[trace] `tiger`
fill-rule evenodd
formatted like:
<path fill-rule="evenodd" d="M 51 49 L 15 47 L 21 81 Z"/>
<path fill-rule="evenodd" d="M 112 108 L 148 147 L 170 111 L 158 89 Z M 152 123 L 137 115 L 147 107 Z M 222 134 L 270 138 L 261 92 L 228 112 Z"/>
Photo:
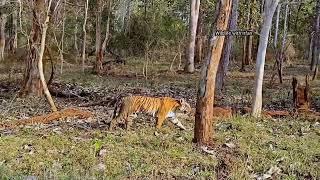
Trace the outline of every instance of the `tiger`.
<path fill-rule="evenodd" d="M 124 120 L 126 130 L 129 130 L 132 123 L 133 119 L 137 117 L 137 113 L 143 113 L 151 115 L 156 118 L 156 128 L 159 129 L 163 126 L 162 125 L 166 119 L 169 119 L 171 122 L 182 130 L 186 130 L 185 126 L 178 120 L 176 116 L 176 112 L 179 111 L 188 114 L 191 112 L 191 106 L 183 99 L 176 99 L 169 97 L 160 97 L 138 96 L 133 95 L 131 96 L 126 96 L 121 99 L 115 106 L 112 119 L 110 123 L 109 130 L 113 130 L 115 123 L 119 123 L 119 120 Z"/>

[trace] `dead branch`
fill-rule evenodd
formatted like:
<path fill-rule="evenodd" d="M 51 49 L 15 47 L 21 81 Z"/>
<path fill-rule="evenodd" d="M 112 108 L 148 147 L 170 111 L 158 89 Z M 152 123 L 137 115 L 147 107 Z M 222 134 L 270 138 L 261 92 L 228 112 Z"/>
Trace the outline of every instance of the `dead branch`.
<path fill-rule="evenodd" d="M 77 109 L 71 108 L 70 108 L 60 111 L 53 112 L 49 114 L 45 115 L 37 116 L 27 119 L 22 120 L 18 120 L 10 123 L 4 123 L 0 124 L 0 128 L 11 129 L 21 126 L 31 125 L 38 124 L 47 124 L 52 122 L 55 121 L 63 120 L 64 118 L 71 117 L 77 117 L 82 119 L 91 117 L 92 115 L 92 113 L 88 111 L 84 111 Z"/>

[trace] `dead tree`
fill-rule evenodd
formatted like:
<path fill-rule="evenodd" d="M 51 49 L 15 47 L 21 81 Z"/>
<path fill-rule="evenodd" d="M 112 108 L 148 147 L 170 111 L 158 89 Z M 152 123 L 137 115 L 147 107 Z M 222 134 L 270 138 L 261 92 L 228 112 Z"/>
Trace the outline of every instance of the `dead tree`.
<path fill-rule="evenodd" d="M 221 57 L 225 36 L 216 36 L 214 29 L 210 39 L 210 47 L 206 59 L 203 63 L 201 71 L 200 81 L 198 91 L 196 108 L 195 119 L 194 137 L 193 142 L 199 145 L 203 145 L 207 146 L 211 144 L 212 140 L 213 132 L 213 120 L 212 122 L 213 114 L 214 97 L 215 89 L 215 81 L 219 63 Z M 228 22 L 231 9 L 231 4 L 232 0 L 220 0 L 221 6 L 219 14 L 217 21 L 216 27 L 212 26 L 215 29 L 222 30 L 227 30 Z"/>

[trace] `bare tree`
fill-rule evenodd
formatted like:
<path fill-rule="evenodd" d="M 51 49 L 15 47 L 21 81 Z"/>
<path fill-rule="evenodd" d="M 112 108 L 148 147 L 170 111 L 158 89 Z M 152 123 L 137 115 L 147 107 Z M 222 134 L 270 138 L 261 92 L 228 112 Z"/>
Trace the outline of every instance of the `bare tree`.
<path fill-rule="evenodd" d="M 86 28 L 87 20 L 88 12 L 89 0 L 86 0 L 85 7 L 84 23 L 83 24 L 83 40 L 82 55 L 82 71 L 84 72 L 85 67 L 86 51 L 86 43 L 87 35 Z"/>
<path fill-rule="evenodd" d="M 4 56 L 5 44 L 6 35 L 5 34 L 5 27 L 7 19 L 7 16 L 5 12 L 1 12 L 0 17 L 0 61 L 3 60 Z M 0 0 L 0 6 L 4 7 L 6 3 L 6 0 Z"/>
<path fill-rule="evenodd" d="M 199 14 L 200 0 L 191 0 L 190 7 L 190 14 L 189 33 L 189 40 L 186 63 L 185 67 L 185 71 L 191 73 L 193 73 L 195 69 L 194 65 L 195 49 L 196 34 L 197 28 L 198 18 Z"/>
<path fill-rule="evenodd" d="M 192 141 L 200 145 L 210 145 L 212 140 L 213 130 L 213 124 L 212 120 L 213 114 L 214 96 L 215 90 L 215 83 L 216 75 L 223 47 L 225 36 L 217 36 L 214 29 L 210 40 L 210 47 L 206 59 L 203 63 L 201 71 L 200 82 L 198 90 L 195 118 L 194 139 Z M 231 4 L 232 0 L 220 0 L 221 6 L 218 17 L 216 27 L 215 29 L 220 30 L 226 30 L 228 25 L 229 17 L 231 9 Z"/>
<path fill-rule="evenodd" d="M 276 8 L 279 2 L 279 0 L 267 0 L 269 1 L 265 1 L 264 7 L 263 20 L 263 24 L 261 30 L 259 41 L 258 54 L 257 52 L 256 68 L 255 83 L 253 101 L 252 112 L 252 116 L 256 117 L 260 117 L 262 108 L 262 88 L 264 72 L 265 59 L 268 42 L 269 34 L 271 28 L 272 22 L 272 18 L 274 14 Z"/>

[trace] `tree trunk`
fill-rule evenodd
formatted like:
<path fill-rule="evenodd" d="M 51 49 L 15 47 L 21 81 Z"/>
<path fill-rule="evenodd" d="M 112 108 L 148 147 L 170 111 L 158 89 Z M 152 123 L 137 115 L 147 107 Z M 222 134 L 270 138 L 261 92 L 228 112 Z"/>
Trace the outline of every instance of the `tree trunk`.
<path fill-rule="evenodd" d="M 199 14 L 197 26 L 196 36 L 196 40 L 195 47 L 196 45 L 194 61 L 197 63 L 200 63 L 202 60 L 203 52 L 202 54 L 203 38 L 203 21 L 204 15 L 203 17 L 204 10 L 200 8 L 199 10 Z"/>
<path fill-rule="evenodd" d="M 4 59 L 5 42 L 6 37 L 5 34 L 5 28 L 7 17 L 7 15 L 5 13 L 1 13 L 0 16 L 0 61 Z M 6 0 L 0 0 L 0 4 L 1 6 L 5 6 L 6 2 Z"/>
<path fill-rule="evenodd" d="M 13 54 L 14 54 L 16 49 L 17 49 L 17 11 L 15 6 L 15 2 L 11 2 L 10 4 L 14 9 L 9 17 L 9 19 L 7 19 L 7 22 L 10 22 L 7 25 L 8 30 L 9 28 L 9 34 L 8 32 L 9 37 L 8 44 L 7 46 L 9 51 Z"/>
<path fill-rule="evenodd" d="M 109 0 L 109 13 L 107 21 L 105 37 L 103 43 L 100 42 L 100 46 L 98 50 L 97 56 L 96 56 L 95 73 L 100 74 L 101 74 L 103 69 L 103 65 L 102 61 L 103 61 L 107 44 L 108 40 L 109 40 L 110 24 L 111 8 L 112 2 L 113 1 Z M 100 38 L 101 40 L 101 36 L 100 34 Z M 102 13 L 102 8 L 101 11 Z M 100 31 L 101 33 L 101 30 Z"/>
<path fill-rule="evenodd" d="M 261 30 L 258 50 L 256 64 L 256 68 L 255 83 L 253 101 L 252 112 L 252 116 L 256 117 L 260 117 L 261 116 L 262 104 L 262 88 L 264 72 L 265 59 L 268 42 L 269 34 L 271 28 L 272 22 L 272 18 L 276 8 L 279 2 L 279 0 L 267 0 L 269 1 L 265 1 L 265 6 L 264 10 L 263 23 Z"/>
<path fill-rule="evenodd" d="M 280 52 L 277 59 L 278 69 L 278 73 L 280 84 L 284 83 L 283 82 L 283 66 L 285 49 L 287 32 L 287 22 L 289 6 L 288 1 L 285 2 L 287 2 L 286 4 L 285 13 L 283 29 L 283 34 L 281 46 Z"/>
<path fill-rule="evenodd" d="M 52 0 L 50 0 L 49 3 L 48 8 L 46 12 L 45 20 L 42 25 L 42 33 L 41 31 L 40 49 L 38 57 L 38 66 L 40 79 L 43 89 L 45 95 L 50 105 L 51 109 L 53 112 L 57 111 L 57 109 L 55 105 L 51 95 L 48 89 L 45 79 L 43 69 L 43 56 L 45 49 L 46 38 L 46 34 L 50 17 L 49 15 L 51 6 Z M 38 4 L 39 0 L 37 2 Z M 44 2 L 43 2 L 44 4 L 46 3 Z"/>
<path fill-rule="evenodd" d="M 221 56 L 223 46 L 225 37 L 223 36 L 215 36 L 215 31 L 213 31 L 212 39 L 211 37 L 210 42 L 210 48 L 207 55 L 206 59 L 203 63 L 201 71 L 200 82 L 198 91 L 197 100 L 195 119 L 194 137 L 193 141 L 199 145 L 210 145 L 212 140 L 213 130 L 212 123 L 213 113 L 214 98 L 215 88 L 215 80 L 218 67 Z M 221 0 L 221 5 L 220 12 L 218 17 L 217 24 L 215 29 L 222 30 L 227 30 L 228 22 L 231 9 L 231 0 Z"/>
<path fill-rule="evenodd" d="M 231 52 L 233 41 L 233 37 L 231 36 L 227 36 L 225 40 L 224 48 L 223 49 L 223 53 L 220 61 L 218 70 L 217 74 L 216 83 L 216 92 L 217 90 L 220 94 L 223 88 L 225 79 L 227 73 L 230 60 Z M 229 30 L 231 31 L 235 31 L 237 27 L 237 20 L 238 12 L 237 14 L 238 4 L 238 0 L 232 0 L 232 4 L 231 17 L 229 21 Z"/>
<path fill-rule="evenodd" d="M 313 72 L 313 78 L 311 79 L 315 80 L 317 77 L 318 72 L 318 68 L 320 61 L 320 25 L 320 0 L 317 1 L 316 9 L 316 13 L 314 30 L 314 34 L 313 41 L 314 39 L 313 46 L 313 50 L 312 55 L 313 53 L 312 60 L 311 69 Z"/>
<path fill-rule="evenodd" d="M 86 0 L 85 9 L 85 13 L 83 27 L 83 40 L 82 55 L 82 72 L 84 72 L 85 68 L 86 51 L 86 37 L 87 35 L 86 30 L 87 16 L 88 12 L 89 0 Z"/>
<path fill-rule="evenodd" d="M 45 0 L 34 0 L 32 28 L 30 35 L 29 53 L 27 57 L 26 63 L 26 67 L 24 77 L 24 83 L 22 88 L 19 94 L 23 96 L 34 94 L 33 95 L 41 96 L 43 91 L 51 107 L 52 111 L 58 111 L 54 103 L 49 91 L 44 77 L 43 68 L 43 63 L 42 61 L 45 48 L 46 36 L 50 15 L 49 14 L 52 0 L 49 1 L 49 5 L 47 10 L 45 9 L 46 5 Z"/>
<path fill-rule="evenodd" d="M 247 47 L 246 49 L 247 51 L 245 59 L 245 64 L 247 65 L 251 65 L 253 60 L 252 59 L 252 54 L 253 40 L 253 36 L 251 35 L 247 37 Z M 253 8 L 251 4 L 250 9 L 248 12 L 248 29 L 252 30 L 253 28 L 253 19 L 252 15 L 253 16 L 252 10 Z"/>
<path fill-rule="evenodd" d="M 275 29 L 274 40 L 274 49 L 275 49 L 277 48 L 278 38 L 279 21 L 280 14 L 281 4 L 279 4 L 277 8 L 276 21 Z"/>
<path fill-rule="evenodd" d="M 96 40 L 95 44 L 96 48 L 96 62 L 94 68 L 94 72 L 97 74 L 101 74 L 102 72 L 103 67 L 102 66 L 102 55 L 100 51 L 101 51 L 101 22 L 102 16 L 101 18 L 102 12 L 102 2 L 101 0 L 97 0 L 96 5 L 97 5 L 96 20 Z"/>
<path fill-rule="evenodd" d="M 62 32 L 60 44 L 61 44 L 59 50 L 60 62 L 61 60 L 60 64 L 61 62 L 60 67 L 60 74 L 64 73 L 63 72 L 64 56 L 63 57 L 64 48 L 64 44 L 65 28 L 65 21 L 66 17 L 65 16 L 65 12 L 66 0 L 64 0 L 63 7 L 63 13 L 62 28 Z"/>
<path fill-rule="evenodd" d="M 189 33 L 189 39 L 187 55 L 187 59 L 185 67 L 185 71 L 191 73 L 193 73 L 195 69 L 194 64 L 195 49 L 195 45 L 197 26 L 198 18 L 199 14 L 200 0 L 191 0 L 190 7 L 190 14 Z"/>
<path fill-rule="evenodd" d="M 22 96 L 31 95 L 41 96 L 43 92 L 43 88 L 41 83 L 38 65 L 39 56 L 38 51 L 39 44 L 41 43 L 41 26 L 42 22 L 41 21 L 43 16 L 44 16 L 43 12 L 45 11 L 45 0 L 39 0 L 35 2 L 33 10 L 33 15 L 32 28 L 30 34 L 30 39 L 29 50 L 26 62 L 26 66 L 24 76 L 24 80 L 22 88 L 20 92 L 21 97 Z"/>
<path fill-rule="evenodd" d="M 17 19 L 18 17 L 18 13 L 16 9 L 13 11 L 12 18 L 14 31 L 13 29 L 13 48 L 12 50 L 14 54 L 15 52 L 18 47 L 18 23 Z"/>

